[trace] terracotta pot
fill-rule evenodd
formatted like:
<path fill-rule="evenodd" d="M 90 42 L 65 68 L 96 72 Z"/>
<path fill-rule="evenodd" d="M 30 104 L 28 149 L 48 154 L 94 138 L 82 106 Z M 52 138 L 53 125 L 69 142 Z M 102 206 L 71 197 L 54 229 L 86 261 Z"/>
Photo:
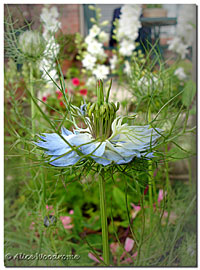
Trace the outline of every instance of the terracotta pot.
<path fill-rule="evenodd" d="M 143 16 L 149 18 L 156 18 L 167 17 L 167 10 L 166 10 L 162 8 L 147 8 L 143 10 Z"/>

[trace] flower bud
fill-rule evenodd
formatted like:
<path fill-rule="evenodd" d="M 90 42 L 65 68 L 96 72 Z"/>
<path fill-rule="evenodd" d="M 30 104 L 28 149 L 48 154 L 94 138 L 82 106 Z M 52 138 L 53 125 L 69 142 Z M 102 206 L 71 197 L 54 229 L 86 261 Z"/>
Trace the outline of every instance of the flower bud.
<path fill-rule="evenodd" d="M 101 25 L 102 26 L 107 26 L 109 22 L 110 21 L 106 20 L 102 22 Z"/>

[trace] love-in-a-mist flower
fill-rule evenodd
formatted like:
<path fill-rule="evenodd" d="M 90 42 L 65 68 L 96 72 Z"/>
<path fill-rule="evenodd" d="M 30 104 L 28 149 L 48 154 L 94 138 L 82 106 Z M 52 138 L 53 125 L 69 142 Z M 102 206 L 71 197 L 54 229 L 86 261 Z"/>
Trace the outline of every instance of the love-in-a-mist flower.
<path fill-rule="evenodd" d="M 122 123 L 124 117 L 115 115 L 119 108 L 119 102 L 116 106 L 113 102 L 108 101 L 109 97 L 110 87 L 105 98 L 104 97 L 103 83 L 99 80 L 97 87 L 97 102 L 82 105 L 80 109 L 72 105 L 73 114 L 77 113 L 77 116 L 81 116 L 87 127 L 86 129 L 79 128 L 75 122 L 74 123 L 75 128 L 72 132 L 63 127 L 62 126 L 61 134 L 53 133 L 50 134 L 46 133 L 40 136 L 40 141 L 34 143 L 40 147 L 46 149 L 46 155 L 51 156 L 50 163 L 51 165 L 64 167 L 72 165 L 89 158 L 99 164 L 106 166 L 110 164 L 125 164 L 131 162 L 135 157 L 139 158 L 143 157 L 148 159 L 153 157 L 153 148 L 160 136 L 161 130 L 152 128 L 148 125 L 142 126 L 130 126 L 126 123 Z"/>
<path fill-rule="evenodd" d="M 26 55 L 29 57 L 36 58 L 40 57 L 44 52 L 45 48 L 45 41 L 44 39 L 39 32 L 30 30 L 28 31 L 26 31 L 21 34 L 20 34 L 18 42 L 19 49 Z"/>

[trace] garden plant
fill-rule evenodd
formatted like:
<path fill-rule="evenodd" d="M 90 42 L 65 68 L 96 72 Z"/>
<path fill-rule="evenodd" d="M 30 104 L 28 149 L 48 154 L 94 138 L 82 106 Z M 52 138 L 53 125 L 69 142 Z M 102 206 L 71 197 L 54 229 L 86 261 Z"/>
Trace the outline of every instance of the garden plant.
<path fill-rule="evenodd" d="M 108 266 L 127 266 L 131 267 L 156 266 L 196 266 L 196 183 L 194 165 L 196 154 L 195 144 L 196 128 L 195 120 L 196 108 L 196 83 L 191 79 L 192 62 L 185 64 L 183 57 L 190 53 L 190 44 L 184 44 L 185 48 L 172 64 L 162 57 L 157 47 L 157 42 L 149 43 L 141 51 L 136 41 L 138 31 L 141 26 L 139 20 L 142 9 L 140 5 L 124 5 L 121 12 L 122 16 L 115 22 L 116 30 L 114 34 L 117 44 L 110 57 L 106 54 L 104 44 L 108 39 L 108 34 L 101 29 L 107 24 L 101 21 L 100 9 L 91 6 L 97 17 L 92 19 L 93 25 L 85 38 L 80 35 L 73 36 L 55 35 L 61 27 L 58 10 L 54 7 L 44 6 L 39 18 L 44 28 L 34 29 L 29 21 L 23 27 L 16 26 L 8 6 L 5 21 L 5 56 L 8 61 L 5 65 L 4 79 L 5 93 L 4 105 L 5 111 L 5 204 L 4 208 L 5 228 L 5 266 Z M 70 48 L 77 57 L 76 63 L 63 72 L 62 64 L 66 39 L 70 39 Z M 179 166 L 186 171 L 186 180 L 180 180 L 178 173 Z M 136 26 L 130 29 L 124 22 L 129 19 Z M 118 100 L 118 88 L 122 93 L 122 98 Z M 184 40 L 183 36 L 178 38 Z"/>

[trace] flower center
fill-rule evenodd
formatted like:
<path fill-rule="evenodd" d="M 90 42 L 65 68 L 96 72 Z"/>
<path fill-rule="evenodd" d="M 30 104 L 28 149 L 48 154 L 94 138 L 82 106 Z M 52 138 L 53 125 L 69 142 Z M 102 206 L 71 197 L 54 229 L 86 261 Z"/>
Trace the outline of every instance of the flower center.
<path fill-rule="evenodd" d="M 103 84 L 101 80 L 97 82 L 97 102 L 93 103 L 88 103 L 86 109 L 87 107 L 87 111 L 86 116 L 88 116 L 90 120 L 91 128 L 91 133 L 94 138 L 103 141 L 110 137 L 112 133 L 112 123 L 116 117 L 116 113 L 119 108 L 119 104 L 118 102 L 116 106 L 113 102 L 108 102 L 110 90 L 111 88 L 111 81 L 105 100 L 104 97 L 103 88 Z"/>

